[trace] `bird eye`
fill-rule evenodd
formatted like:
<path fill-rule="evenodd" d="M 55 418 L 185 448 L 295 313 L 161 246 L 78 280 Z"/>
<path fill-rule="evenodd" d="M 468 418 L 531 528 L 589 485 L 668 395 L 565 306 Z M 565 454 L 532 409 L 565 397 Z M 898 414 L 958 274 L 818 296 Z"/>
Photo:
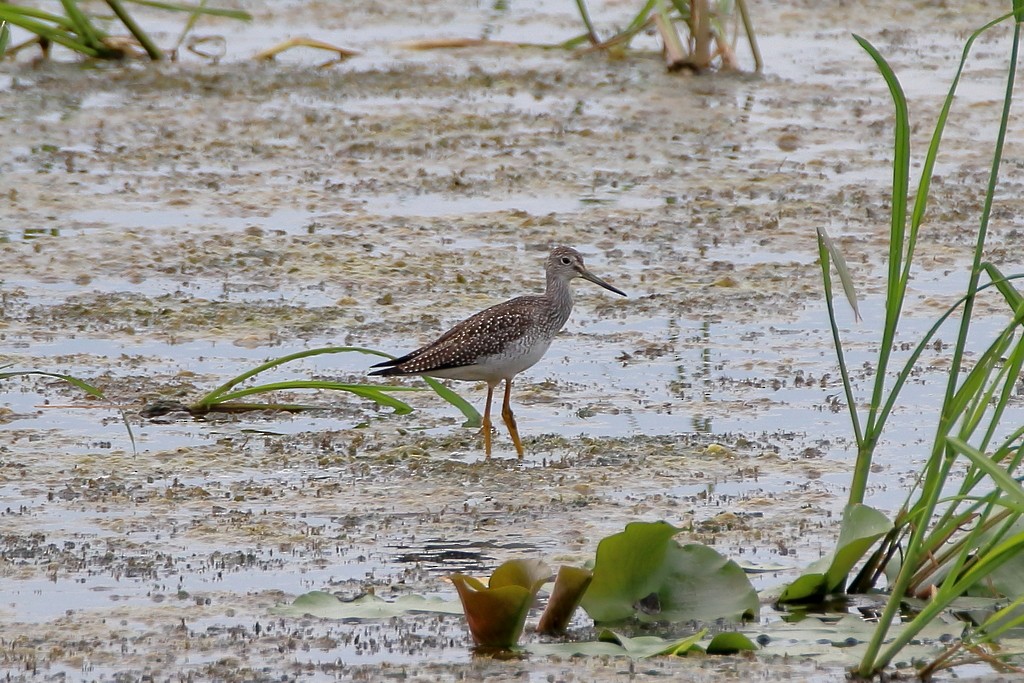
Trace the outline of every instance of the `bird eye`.
<path fill-rule="evenodd" d="M 571 259 L 570 258 L 566 256 L 562 256 L 560 260 L 561 264 L 566 265 L 570 265 L 571 261 Z"/>

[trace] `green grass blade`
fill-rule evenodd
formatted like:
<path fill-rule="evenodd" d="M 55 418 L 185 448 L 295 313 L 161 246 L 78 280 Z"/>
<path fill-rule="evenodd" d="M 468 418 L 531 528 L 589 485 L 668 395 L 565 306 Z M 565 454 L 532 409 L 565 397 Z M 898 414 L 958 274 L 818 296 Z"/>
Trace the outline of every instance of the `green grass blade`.
<path fill-rule="evenodd" d="M 5 6 L 0 6 L 0 18 L 5 20 L 12 25 L 20 27 L 36 35 L 92 58 L 98 58 L 102 56 L 100 51 L 76 39 L 73 34 L 68 32 L 37 21 L 27 13 L 9 11 Z"/>
<path fill-rule="evenodd" d="M 222 406 L 230 403 L 232 412 L 238 412 L 236 400 L 250 396 L 278 391 L 307 389 L 333 391 L 345 391 L 371 400 L 383 406 L 393 408 L 397 414 L 407 414 L 414 410 L 407 403 L 391 396 L 386 392 L 417 391 L 424 391 L 420 388 L 401 386 L 375 386 L 315 380 L 291 380 L 260 385 L 222 394 L 214 401 L 197 403 L 189 408 L 195 415 L 210 411 L 223 410 Z M 258 409 L 267 409 L 269 405 L 261 405 Z"/>
<path fill-rule="evenodd" d="M 584 33 L 566 40 L 554 46 L 560 49 L 571 50 L 579 47 L 589 42 L 590 41 L 590 37 L 588 33 Z"/>
<path fill-rule="evenodd" d="M 6 21 L 0 21 L 0 60 L 3 57 L 10 39 L 10 33 L 8 25 Z"/>
<path fill-rule="evenodd" d="M 993 156 L 991 170 L 985 196 L 967 292 L 957 340 L 954 350 L 935 441 L 925 469 L 920 501 L 915 506 L 922 520 L 930 521 L 955 458 L 955 441 L 951 441 L 949 435 L 956 416 L 950 413 L 955 407 L 954 401 L 971 322 L 975 297 L 980 290 L 978 285 L 987 232 L 1012 100 L 1021 32 L 1020 24 L 1015 22 L 1002 113 Z M 907 546 L 904 564 L 891 588 L 892 595 L 878 621 L 877 627 L 862 657 L 857 673 L 866 678 L 888 665 L 910 638 L 916 633 L 915 629 L 905 627 L 883 652 L 881 647 L 898 612 L 912 577 L 912 569 L 922 557 L 923 540 L 927 532 L 928 524 L 921 523 L 914 528 Z M 945 608 L 945 601 L 936 599 L 928 603 L 925 609 L 914 619 L 914 623 L 927 623 Z M 885 352 L 890 345 L 884 344 L 881 352 Z"/>
<path fill-rule="evenodd" d="M 846 362 L 844 349 L 835 315 L 834 298 L 832 293 L 831 270 L 830 260 L 833 253 L 829 247 L 831 241 L 823 227 L 819 227 L 817 231 L 820 265 L 822 270 L 823 286 L 830 325 L 844 389 L 856 441 L 859 448 L 863 443 L 863 435 L 852 386 Z M 853 501 L 852 504 L 862 501 Z"/>
<path fill-rule="evenodd" d="M 88 395 L 95 397 L 109 404 L 119 412 L 131 442 L 133 453 L 136 453 L 136 441 L 125 411 L 108 400 L 100 389 L 76 377 L 65 374 L 42 371 L 31 370 L 29 371 L 17 371 L 0 373 L 0 380 L 21 376 L 35 375 L 56 378 L 64 381 L 81 390 Z M 7 365 L 1 367 L 11 367 Z"/>
<path fill-rule="evenodd" d="M 235 400 L 248 396 L 278 391 L 301 390 L 350 391 L 357 389 L 368 389 L 375 393 L 392 392 L 412 392 L 425 391 L 421 388 L 405 386 L 388 386 L 355 384 L 321 380 L 301 380 L 286 380 L 249 387 L 220 395 L 217 400 L 207 405 L 215 405 L 222 402 Z"/>
<path fill-rule="evenodd" d="M 217 397 L 225 393 L 235 386 L 261 373 L 292 361 L 319 355 L 341 353 L 354 352 L 391 358 L 389 354 L 371 349 L 360 347 L 325 347 L 305 350 L 274 359 L 241 374 L 216 388 L 201 399 L 196 405 L 216 401 Z"/>
<path fill-rule="evenodd" d="M 855 315 L 855 320 L 860 321 L 861 317 L 859 311 L 855 286 L 844 256 L 841 251 L 828 234 L 824 228 L 818 228 L 817 233 L 819 241 L 819 247 L 824 246 L 827 250 L 841 283 L 845 296 Z"/>
<path fill-rule="evenodd" d="M 189 15 L 176 42 L 171 50 L 172 54 L 176 54 L 187 37 L 192 31 L 202 15 L 198 12 L 192 12 Z M 205 8 L 207 0 L 201 0 L 200 4 L 197 8 Z"/>
<path fill-rule="evenodd" d="M 582 21 L 586 29 L 588 38 L 592 44 L 596 45 L 601 42 L 599 37 L 594 27 L 590 18 L 588 9 L 585 0 L 574 0 Z"/>
<path fill-rule="evenodd" d="M 119 0 L 106 0 L 107 4 L 128 30 L 135 38 L 153 61 L 159 61 L 163 59 L 163 53 L 159 48 L 149 37 L 125 9 Z"/>
<path fill-rule="evenodd" d="M 1002 391 L 999 396 L 994 402 L 992 415 L 989 421 L 989 428 L 981 444 L 984 449 L 991 442 L 995 435 L 995 430 L 1001 422 L 1006 409 L 1010 404 L 1017 392 L 1017 379 L 1021 376 L 1022 368 L 1024 368 L 1024 337 L 1018 341 L 1001 370 Z"/>
<path fill-rule="evenodd" d="M 319 355 L 354 352 L 386 358 L 394 358 L 390 354 L 363 347 L 325 347 L 297 352 L 264 363 L 229 380 L 204 396 L 191 407 L 200 412 L 216 403 L 250 394 L 237 392 L 228 393 L 237 385 L 261 373 L 292 361 Z M 480 414 L 464 399 L 455 392 L 434 379 L 423 377 L 428 385 L 443 399 L 458 409 L 466 418 L 465 427 L 477 427 L 483 422 Z M 353 387 L 361 387 L 372 393 L 376 389 L 380 391 L 412 390 L 408 387 L 380 387 L 376 385 L 360 385 L 346 384 L 342 390 L 358 393 Z M 307 386 L 301 388 L 328 388 L 323 381 L 317 386 Z M 398 399 L 387 398 L 387 404 L 397 408 L 393 403 Z M 292 384 L 291 388 L 300 388 Z M 401 412 L 408 412 L 403 408 Z"/>
<path fill-rule="evenodd" d="M 980 265 L 992 281 L 990 282 L 996 286 L 1013 311 L 1019 311 L 1024 303 L 1024 297 L 1014 288 L 1010 282 L 1014 277 L 1006 277 L 1002 273 L 995 265 L 989 262 L 985 262 Z"/>
<path fill-rule="evenodd" d="M 884 57 L 865 39 L 856 35 L 852 36 L 872 58 L 884 79 L 892 97 L 895 111 L 893 174 L 891 200 L 891 221 L 889 241 L 888 271 L 884 326 L 875 376 L 875 381 L 865 431 L 869 439 L 880 430 L 876 423 L 878 410 L 883 405 L 883 395 L 889 360 L 905 294 L 905 287 L 901 287 L 901 275 L 904 252 L 909 184 L 910 148 L 909 123 L 909 112 L 905 95 L 897 77 Z"/>
<path fill-rule="evenodd" d="M 18 25 L 9 16 L 16 17 L 31 18 L 43 20 L 68 31 L 74 30 L 74 27 L 66 17 L 35 8 L 21 6 L 3 2 L 0 2 L 0 16 L 8 20 L 12 24 Z"/>
<path fill-rule="evenodd" d="M 996 643 L 1003 634 L 1024 625 L 1024 610 L 1020 609 L 1024 606 L 1024 595 L 1016 599 L 989 617 L 978 627 L 976 636 L 980 636 L 980 640 L 974 642 Z"/>
<path fill-rule="evenodd" d="M 247 12 L 240 10 L 227 9 L 188 4 L 165 2 L 160 2 L 156 0 L 128 0 L 135 4 L 163 10 L 188 13 L 193 14 L 224 17 L 244 21 L 252 21 L 252 15 Z"/>
<path fill-rule="evenodd" d="M 467 401 L 458 394 L 434 378 L 423 376 L 424 381 L 443 399 L 458 409 L 466 419 L 462 426 L 469 428 L 479 428 L 482 424 L 482 417 L 478 411 Z"/>
<path fill-rule="evenodd" d="M 355 394 L 374 401 L 378 404 L 393 408 L 396 415 L 407 414 L 413 412 L 413 408 L 400 400 L 381 391 L 378 391 L 373 387 L 362 385 L 355 385 L 347 390 Z"/>
<path fill-rule="evenodd" d="M 647 0 L 627 26 L 623 33 L 635 32 L 640 30 L 647 22 L 651 14 L 654 10 L 657 0 Z"/>
<path fill-rule="evenodd" d="M 1005 15 L 986 24 L 971 34 L 963 48 L 960 61 L 938 117 L 925 158 L 911 216 L 910 234 L 907 241 L 907 253 L 900 285 L 905 289 L 909 280 L 911 266 L 919 229 L 922 223 L 927 204 L 933 171 L 945 126 L 966 62 L 974 43 L 978 37 L 991 28 L 1007 19 L 1011 15 Z"/>
<path fill-rule="evenodd" d="M 750 15 L 746 4 L 746 0 L 736 0 L 736 7 L 739 11 L 744 28 L 755 64 L 755 73 L 760 74 L 763 70 L 763 60 Z"/>
<path fill-rule="evenodd" d="M 62 5 L 68 18 L 72 24 L 77 35 L 88 45 L 99 51 L 102 55 L 106 48 L 102 41 L 103 35 L 100 31 L 93 26 L 87 15 L 78 8 L 75 0 L 61 0 Z"/>
<path fill-rule="evenodd" d="M 1005 330 L 996 340 L 982 355 L 968 373 L 953 396 L 952 400 L 946 407 L 947 416 L 957 419 L 964 415 L 968 427 L 973 423 L 970 407 L 978 403 L 984 403 L 984 400 L 977 401 L 978 397 L 984 398 L 985 388 L 999 358 L 1011 340 L 1009 335 L 1013 330 Z"/>
<path fill-rule="evenodd" d="M 106 399 L 101 390 L 74 376 L 58 373 L 30 370 L 32 371 L 17 371 L 0 373 L 0 379 L 5 379 L 20 376 L 35 375 L 51 377 L 63 380 L 81 390 L 87 394 L 105 401 Z"/>
<path fill-rule="evenodd" d="M 919 341 L 895 381 L 885 404 L 879 414 L 877 424 L 884 424 L 896 404 L 900 391 L 913 372 L 918 360 L 942 325 L 965 303 L 968 297 L 966 295 L 962 297 L 943 313 Z M 998 281 L 987 283 L 979 288 L 979 292 L 993 286 L 998 287 L 1003 284 L 1011 289 L 1010 281 L 1018 279 L 1024 279 L 1024 273 L 1002 278 Z"/>
<path fill-rule="evenodd" d="M 999 127 L 993 152 L 991 168 L 982 209 L 968 288 L 968 298 L 964 306 L 964 312 L 956 345 L 954 350 L 946 393 L 947 400 L 954 395 L 959 372 L 966 346 L 974 304 L 974 294 L 979 290 L 978 285 L 982 269 L 981 265 L 987 238 L 987 231 L 998 178 L 1012 101 L 1021 31 L 1021 23 L 1015 23 L 1003 105 Z"/>

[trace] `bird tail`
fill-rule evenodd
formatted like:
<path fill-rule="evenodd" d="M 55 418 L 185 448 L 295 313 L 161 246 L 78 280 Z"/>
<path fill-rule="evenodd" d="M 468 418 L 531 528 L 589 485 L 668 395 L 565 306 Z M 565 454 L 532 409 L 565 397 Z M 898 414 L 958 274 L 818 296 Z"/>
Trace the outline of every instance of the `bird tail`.
<path fill-rule="evenodd" d="M 405 374 L 398 366 L 407 359 L 403 358 L 393 358 L 371 366 L 371 368 L 381 368 L 368 373 L 369 376 L 383 376 L 400 375 Z"/>

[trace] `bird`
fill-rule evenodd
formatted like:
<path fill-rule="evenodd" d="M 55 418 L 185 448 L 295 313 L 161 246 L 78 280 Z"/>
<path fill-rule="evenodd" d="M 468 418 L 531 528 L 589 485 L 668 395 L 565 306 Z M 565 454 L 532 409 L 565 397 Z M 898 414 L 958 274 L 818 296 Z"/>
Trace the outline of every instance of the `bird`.
<path fill-rule="evenodd" d="M 434 341 L 407 354 L 372 366 L 370 376 L 401 376 L 424 375 L 436 378 L 487 382 L 487 396 L 481 429 L 486 457 L 491 458 L 491 406 L 495 388 L 504 380 L 504 396 L 501 414 L 520 459 L 524 458 L 524 449 L 510 403 L 513 378 L 535 364 L 543 357 L 557 333 L 565 326 L 573 306 L 573 295 L 569 283 L 578 276 L 626 298 L 626 293 L 588 271 L 581 254 L 573 248 L 560 246 L 552 250 L 545 263 L 546 289 L 542 295 L 525 295 L 497 304 L 475 314 L 452 327 Z"/>

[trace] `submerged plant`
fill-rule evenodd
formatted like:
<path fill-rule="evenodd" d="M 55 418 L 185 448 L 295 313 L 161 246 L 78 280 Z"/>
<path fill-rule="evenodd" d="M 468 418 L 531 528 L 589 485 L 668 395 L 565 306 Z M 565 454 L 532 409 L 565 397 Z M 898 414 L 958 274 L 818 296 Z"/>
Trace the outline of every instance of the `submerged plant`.
<path fill-rule="evenodd" d="M 1014 0 L 1012 13 L 991 21 L 969 37 L 935 127 L 915 194 L 909 193 L 910 125 L 906 96 L 888 62 L 867 40 L 854 36 L 882 72 L 896 109 L 890 237 L 885 312 L 870 401 L 863 422 L 846 363 L 831 291 L 831 268 L 834 264 L 848 296 L 852 297 L 852 279 L 837 248 L 822 228 L 817 231 L 826 302 L 857 449 L 857 459 L 839 543 L 830 567 L 813 567 L 785 590 L 782 599 L 787 602 L 815 600 L 846 587 L 848 573 L 870 548 L 876 547 L 848 588 L 852 592 L 868 591 L 887 575 L 890 595 L 856 672 L 866 678 L 885 668 L 921 631 L 964 596 L 982 594 L 1001 599 L 980 619 L 980 628 L 967 631 L 945 654 L 930 664 L 920 664 L 922 674 L 957 664 L 959 652 L 977 653 L 977 649 L 1024 622 L 1020 609 L 1024 588 L 1024 491 L 1019 467 L 1024 456 L 1024 426 L 1006 425 L 1003 419 L 1024 367 L 1024 299 L 1010 282 L 1023 276 L 1004 277 L 996 265 L 982 261 L 1012 100 L 1024 0 Z M 891 381 L 889 372 L 897 329 L 901 318 L 920 228 L 923 224 L 933 169 L 954 96 L 971 47 L 981 34 L 1012 18 L 1014 29 L 1005 95 L 966 293 L 924 335 Z M 904 386 L 941 326 L 957 314 L 960 322 L 929 457 L 891 526 L 877 519 L 880 514 L 862 506 L 874 453 Z M 972 329 L 975 300 L 986 291 L 1000 295 L 1010 320 L 977 356 L 972 368 L 965 363 L 968 340 L 977 340 Z M 908 600 L 918 595 L 928 600 L 896 630 Z M 953 494 L 949 494 L 955 465 L 967 470 Z M 865 526 L 854 517 L 876 518 Z M 1007 656 L 989 653 L 993 663 Z M 1005 599 L 1016 607 L 1007 613 Z"/>

